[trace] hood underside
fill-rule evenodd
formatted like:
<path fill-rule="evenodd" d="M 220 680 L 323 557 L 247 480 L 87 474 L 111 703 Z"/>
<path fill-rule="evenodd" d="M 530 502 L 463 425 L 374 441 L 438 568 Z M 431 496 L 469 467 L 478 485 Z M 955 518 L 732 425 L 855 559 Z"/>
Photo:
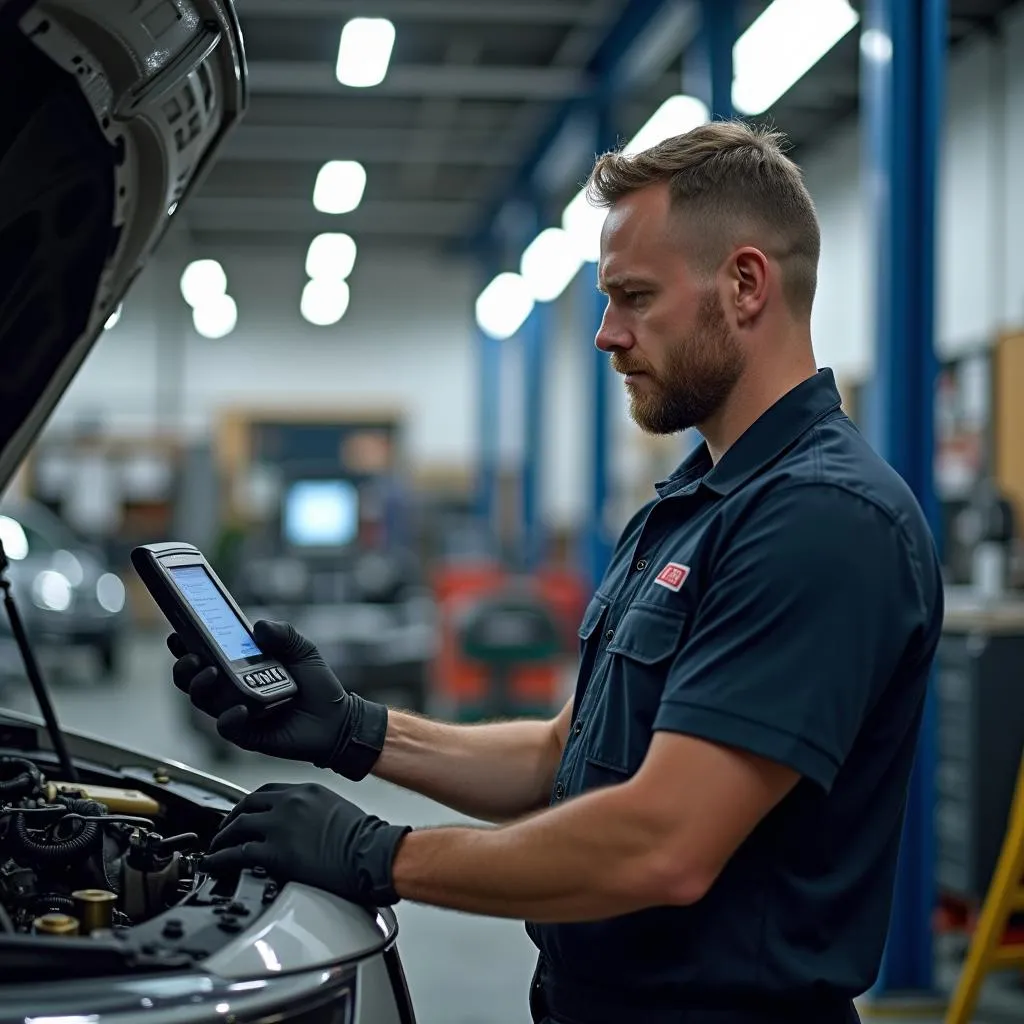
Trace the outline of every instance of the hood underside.
<path fill-rule="evenodd" d="M 181 206 L 196 187 L 247 103 L 245 60 L 240 32 L 231 0 L 0 0 L 0 287 L 0 490 L 4 489 L 122 298 L 161 240 Z"/>

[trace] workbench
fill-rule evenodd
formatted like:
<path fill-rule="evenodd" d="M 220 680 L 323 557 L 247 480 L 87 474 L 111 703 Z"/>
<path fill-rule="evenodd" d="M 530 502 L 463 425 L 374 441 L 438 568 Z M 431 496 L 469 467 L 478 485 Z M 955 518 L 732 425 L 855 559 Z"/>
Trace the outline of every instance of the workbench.
<path fill-rule="evenodd" d="M 999 854 L 1024 744 L 1024 600 L 1018 597 L 984 601 L 965 588 L 948 588 L 944 629 L 937 658 L 938 752 L 936 795 L 937 882 L 942 893 L 973 903 L 983 899 Z"/>

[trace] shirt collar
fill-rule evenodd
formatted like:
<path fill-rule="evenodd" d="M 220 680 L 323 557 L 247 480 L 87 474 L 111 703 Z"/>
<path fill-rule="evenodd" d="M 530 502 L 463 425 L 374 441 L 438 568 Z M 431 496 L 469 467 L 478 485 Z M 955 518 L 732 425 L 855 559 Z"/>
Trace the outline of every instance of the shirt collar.
<path fill-rule="evenodd" d="M 826 415 L 842 406 L 832 369 L 824 368 L 792 389 L 760 416 L 725 453 L 717 464 L 713 465 L 705 442 L 701 442 L 670 477 L 656 484 L 656 489 L 661 497 L 695 490 L 701 483 L 722 496 L 734 491 L 797 440 Z"/>

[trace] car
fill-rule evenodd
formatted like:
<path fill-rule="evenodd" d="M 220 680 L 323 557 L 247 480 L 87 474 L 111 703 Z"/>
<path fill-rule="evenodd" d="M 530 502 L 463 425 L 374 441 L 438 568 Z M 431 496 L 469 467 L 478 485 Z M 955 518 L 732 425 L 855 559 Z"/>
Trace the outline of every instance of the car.
<path fill-rule="evenodd" d="M 66 652 L 81 649 L 91 653 L 98 680 L 107 683 L 120 679 L 121 642 L 127 621 L 125 582 L 110 569 L 103 554 L 81 540 L 60 518 L 39 502 L 23 498 L 6 498 L 0 505 L 0 538 L 10 563 L 8 575 L 23 614 L 28 634 L 40 650 L 58 664 Z M 0 649 L 12 647 L 13 642 L 7 622 L 0 617 Z M 16 656 L 5 658 L 6 665 L 16 665 Z"/>
<path fill-rule="evenodd" d="M 95 739 L 58 722 L 23 630 L 14 629 L 40 708 L 39 717 L 0 711 L 0 1022 L 79 1020 L 116 1024 L 152 1019 L 171 1024 L 272 1020 L 293 1024 L 412 1024 L 414 1015 L 397 946 L 397 922 L 392 910 L 356 906 L 318 889 L 275 880 L 256 868 L 223 879 L 202 872 L 202 853 L 243 790 L 209 775 Z M 105 0 L 86 4 L 77 0 L 0 0 L 0 222 L 0 491 L 4 491 L 106 324 L 206 173 L 247 104 L 247 74 L 242 36 L 231 0 Z M 7 585 L 16 571 L 14 551 L 0 553 L 0 583 Z"/>

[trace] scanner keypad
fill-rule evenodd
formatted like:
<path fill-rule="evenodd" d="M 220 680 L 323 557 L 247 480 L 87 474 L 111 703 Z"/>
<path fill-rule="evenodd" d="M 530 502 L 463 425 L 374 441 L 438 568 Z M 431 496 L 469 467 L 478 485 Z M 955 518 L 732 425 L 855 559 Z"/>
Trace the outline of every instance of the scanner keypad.
<path fill-rule="evenodd" d="M 279 666 L 269 666 L 268 667 L 251 672 L 242 676 L 243 683 L 252 690 L 259 690 L 279 684 L 288 682 L 289 678 Z"/>

